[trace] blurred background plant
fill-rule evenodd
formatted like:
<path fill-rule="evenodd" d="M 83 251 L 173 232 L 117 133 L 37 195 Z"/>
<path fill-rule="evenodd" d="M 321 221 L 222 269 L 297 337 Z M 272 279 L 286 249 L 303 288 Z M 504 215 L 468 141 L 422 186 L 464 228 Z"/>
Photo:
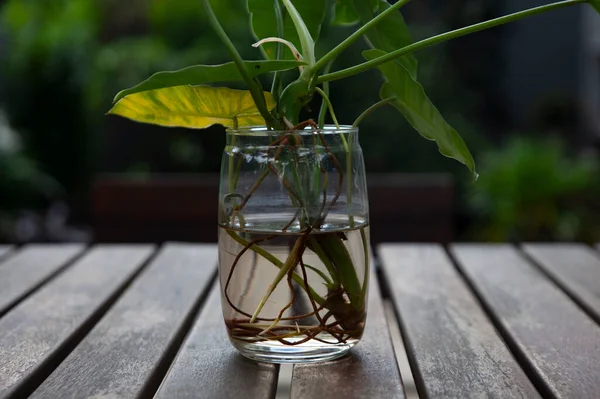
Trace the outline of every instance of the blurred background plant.
<path fill-rule="evenodd" d="M 47 220 L 47 212 L 60 203 L 57 215 L 75 225 L 89 225 L 90 188 L 96 173 L 126 173 L 142 178 L 157 173 L 218 172 L 224 139 L 222 128 L 214 127 L 205 132 L 153 127 L 104 116 L 115 93 L 138 82 L 157 70 L 172 70 L 195 64 L 214 64 L 230 60 L 204 19 L 197 0 L 130 0 L 125 8 L 119 0 L 6 0 L 0 6 L 0 106 L 6 113 L 5 126 L 10 125 L 20 150 L 0 153 L 0 226 L 13 226 L 10 233 L 0 231 L 0 240 L 14 239 L 14 215 L 27 209 L 40 220 Z M 527 120 L 517 120 L 510 115 L 511 104 L 506 93 L 506 38 L 516 31 L 504 27 L 418 52 L 420 81 L 448 121 L 460 131 L 477 159 L 494 147 L 506 133 L 540 126 Z M 473 215 L 467 201 L 471 185 L 468 175 L 459 164 L 440 156 L 434 144 L 421 139 L 392 108 L 381 110 L 361 126 L 361 140 L 369 172 L 447 172 L 453 174 L 458 191 L 456 204 L 457 234 L 472 234 Z M 507 13 L 509 1 L 471 0 L 424 0 L 410 3 L 404 12 L 415 39 Z M 332 84 L 332 98 L 340 120 L 348 124 L 377 97 L 376 76 L 367 74 Z M 225 28 L 245 59 L 260 57 L 253 47 L 244 0 L 219 0 L 212 3 Z M 354 28 L 324 27 L 318 49 L 321 53 L 335 45 Z M 482 186 L 505 192 L 499 185 L 520 180 L 522 165 L 505 171 L 513 177 L 497 178 L 487 187 L 486 169 L 482 168 Z M 556 122 L 556 115 L 577 115 L 577 109 L 549 107 L 534 103 L 551 128 Z M 334 67 L 339 69 L 359 61 L 364 44 L 359 43 L 339 57 Z M 572 137 L 581 137 L 579 126 L 572 126 Z M 569 101 L 571 95 L 558 90 L 558 97 Z M 530 154 L 530 163 L 537 164 L 537 155 Z M 548 156 L 546 164 L 562 161 Z M 577 144 L 589 147 L 589 140 Z M 50 233 L 44 239 L 55 240 Z"/>
<path fill-rule="evenodd" d="M 513 137 L 500 149 L 487 152 L 480 162 L 481 177 L 477 184 L 470 186 L 471 190 L 469 205 L 475 216 L 471 234 L 471 239 L 497 242 L 512 241 L 581 241 L 593 243 L 600 239 L 600 170 L 597 160 L 591 157 L 571 155 L 561 139 L 544 137 Z"/>

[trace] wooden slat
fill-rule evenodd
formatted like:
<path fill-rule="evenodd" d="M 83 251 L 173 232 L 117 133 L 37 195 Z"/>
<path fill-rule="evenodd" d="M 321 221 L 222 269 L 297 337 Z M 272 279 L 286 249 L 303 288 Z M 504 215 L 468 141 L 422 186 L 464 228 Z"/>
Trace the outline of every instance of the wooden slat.
<path fill-rule="evenodd" d="M 215 282 L 208 300 L 188 337 L 187 337 L 170 370 L 154 398 L 161 399 L 209 398 L 214 399 L 250 399 L 273 398 L 275 394 L 278 374 L 278 368 L 272 364 L 258 363 L 247 359 L 238 354 L 229 341 L 222 317 L 220 298 L 220 286 Z"/>
<path fill-rule="evenodd" d="M 490 397 L 519 397 L 534 398 L 540 396 L 507 348 L 473 295 L 454 268 L 449 258 L 440 245 L 389 245 L 381 245 L 379 252 L 383 265 L 384 274 L 401 321 L 401 326 L 418 391 L 422 397 L 437 398 Z"/>
<path fill-rule="evenodd" d="M 10 253 L 13 249 L 13 247 L 9 245 L 0 244 L 0 260 L 1 260 Z"/>
<path fill-rule="evenodd" d="M 129 398 L 152 395 L 155 391 L 184 334 L 213 275 L 217 264 L 217 250 L 215 245 L 199 245 L 171 244 L 166 247 L 143 273 L 127 290 L 115 305 L 58 368 L 33 394 L 34 398 L 92 397 Z"/>
<path fill-rule="evenodd" d="M 538 269 L 527 261 L 512 245 L 456 245 L 452 250 L 462 269 L 495 321 L 502 334 L 542 394 L 549 397 L 582 398 L 597 397 L 600 390 L 600 380 L 597 375 L 600 368 L 600 327 Z"/>
<path fill-rule="evenodd" d="M 361 342 L 344 358 L 333 361 L 315 364 L 295 365 L 292 378 L 291 397 L 295 399 L 323 398 L 330 399 L 338 398 L 342 399 L 375 398 L 404 398 L 404 392 L 401 378 L 386 320 L 379 287 L 374 273 L 370 283 L 369 302 L 365 332 Z"/>
<path fill-rule="evenodd" d="M 554 281 L 559 285 L 591 316 L 600 324 L 600 256 L 594 249 L 582 244 L 528 244 L 523 246 L 524 251 L 551 276 Z"/>
<path fill-rule="evenodd" d="M 70 261 L 83 251 L 84 246 L 78 244 L 56 245 L 35 244 L 27 246 L 0 264 L 0 316 L 27 295 L 45 282 Z"/>
<path fill-rule="evenodd" d="M 93 249 L 66 271 L 17 306 L 0 320 L 0 398 L 13 396 L 24 397 L 36 388 L 39 384 L 66 355 L 71 348 L 89 329 L 136 273 L 153 251 L 153 246 L 101 246 Z"/>

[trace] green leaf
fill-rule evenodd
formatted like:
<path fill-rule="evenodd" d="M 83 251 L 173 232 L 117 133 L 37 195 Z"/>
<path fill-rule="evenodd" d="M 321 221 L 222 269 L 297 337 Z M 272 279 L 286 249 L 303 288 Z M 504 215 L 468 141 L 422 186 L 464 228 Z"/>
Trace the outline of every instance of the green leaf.
<path fill-rule="evenodd" d="M 289 16 L 292 20 L 300 41 L 302 50 L 303 57 L 310 67 L 315 64 L 315 51 L 314 53 L 315 42 L 302 17 L 293 4 L 291 0 L 283 0 L 284 4 Z"/>
<path fill-rule="evenodd" d="M 381 98 L 397 97 L 392 103 L 404 116 L 409 123 L 426 139 L 436 141 L 440 152 L 445 156 L 455 159 L 464 164 L 473 172 L 475 180 L 477 178 L 474 161 L 466 145 L 458 133 L 445 120 L 426 95 L 422 86 L 414 80 L 403 66 L 393 61 L 379 65 L 378 69 L 382 72 L 386 81 L 381 90 Z M 387 53 L 375 49 L 363 52 L 363 56 L 368 60 L 377 58 Z"/>
<path fill-rule="evenodd" d="M 335 0 L 334 7 L 334 16 L 332 22 L 333 25 L 352 25 L 358 23 L 361 19 L 359 14 L 354 5 L 353 0 Z M 368 3 L 372 11 L 372 13 L 376 12 L 379 4 L 379 0 L 361 0 Z"/>
<path fill-rule="evenodd" d="M 278 37 L 277 30 L 277 23 L 273 0 L 247 0 L 247 5 L 251 18 L 251 25 L 254 36 L 258 40 L 270 37 Z M 317 41 L 326 12 L 327 0 L 293 0 L 292 2 L 305 23 L 310 34 L 313 40 Z M 280 6 L 284 15 L 284 39 L 291 41 L 298 49 L 302 48 L 302 45 L 293 22 L 286 10 L 284 6 Z M 264 56 L 268 59 L 276 59 L 276 43 L 266 43 L 262 48 Z M 293 60 L 293 55 L 286 48 L 282 55 L 284 59 Z"/>
<path fill-rule="evenodd" d="M 232 81 L 239 81 L 243 79 L 236 66 L 232 61 L 228 63 L 219 65 L 200 65 L 192 66 L 175 71 L 160 72 L 156 73 L 146 80 L 131 88 L 123 90 L 115 96 L 114 101 L 115 102 L 128 95 L 144 91 L 177 86 L 190 85 L 199 85 L 208 83 Z M 244 61 L 251 77 L 255 77 L 267 73 L 292 69 L 305 64 L 297 61 Z"/>
<path fill-rule="evenodd" d="M 410 33 L 401 12 L 399 11 L 393 13 L 378 23 L 374 28 L 370 29 L 366 36 L 372 47 L 387 52 L 391 52 L 397 50 L 413 43 Z M 373 12 L 369 4 L 370 0 L 353 0 L 356 8 L 360 15 L 361 25 L 364 25 L 374 18 Z M 413 54 L 408 54 L 396 59 L 410 74 L 413 79 L 417 78 L 418 61 Z M 389 3 L 385 0 L 379 0 L 379 5 L 377 15 L 379 15 L 390 7 Z"/>
<path fill-rule="evenodd" d="M 600 0 L 590 0 L 590 2 L 591 6 L 595 8 L 598 13 L 600 13 Z"/>
<path fill-rule="evenodd" d="M 265 122 L 257 108 L 250 92 L 225 88 L 215 88 L 207 86 L 192 86 L 186 85 L 145 91 L 128 95 L 118 101 L 108 113 L 122 116 L 135 121 L 171 127 L 205 128 L 217 123 L 226 127 L 239 127 L 264 125 Z M 264 92 L 268 109 L 272 110 L 276 105 L 270 92 Z"/>
<path fill-rule="evenodd" d="M 299 123 L 299 118 L 302 108 L 310 102 L 311 97 L 309 94 L 309 82 L 300 79 L 289 84 L 283 92 L 280 99 L 278 106 L 281 115 L 284 115 L 293 125 Z"/>

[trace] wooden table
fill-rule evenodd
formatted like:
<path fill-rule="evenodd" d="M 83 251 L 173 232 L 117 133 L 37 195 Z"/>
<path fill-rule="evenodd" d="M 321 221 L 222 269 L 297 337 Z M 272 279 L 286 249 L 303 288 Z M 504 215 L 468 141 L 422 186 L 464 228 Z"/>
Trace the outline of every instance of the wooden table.
<path fill-rule="evenodd" d="M 368 324 L 364 339 L 348 357 L 332 362 L 294 367 L 291 385 L 291 398 L 404 398 L 405 392 L 388 326 L 394 331 L 399 324 L 418 394 L 423 398 L 520 397 L 600 398 L 600 253 L 587 246 L 575 244 L 488 245 L 458 244 L 445 249 L 439 245 L 388 244 L 377 247 L 379 269 L 370 291 Z M 215 245 L 169 244 L 160 248 L 150 245 L 99 245 L 89 248 L 73 245 L 30 245 L 20 248 L 0 247 L 0 398 L 131 398 L 135 397 L 180 398 L 271 398 L 277 391 L 278 366 L 253 362 L 239 356 L 228 342 L 221 316 L 218 287 L 215 283 L 217 254 Z M 383 303 L 392 303 L 399 318 L 386 316 Z"/>

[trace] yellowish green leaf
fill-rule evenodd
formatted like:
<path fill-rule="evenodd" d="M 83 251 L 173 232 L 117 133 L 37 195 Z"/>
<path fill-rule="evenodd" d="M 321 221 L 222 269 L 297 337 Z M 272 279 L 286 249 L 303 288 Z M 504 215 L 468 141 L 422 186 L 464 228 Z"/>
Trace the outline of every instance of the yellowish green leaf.
<path fill-rule="evenodd" d="M 244 80 L 234 62 L 218 65 L 197 65 L 174 71 L 165 71 L 156 73 L 149 78 L 133 87 L 122 91 L 117 94 L 113 102 L 115 102 L 128 95 L 139 92 L 169 87 L 188 85 L 200 85 L 217 82 L 238 81 Z M 287 70 L 305 65 L 305 63 L 298 61 L 273 61 L 243 61 L 251 78 L 267 73 Z"/>
<path fill-rule="evenodd" d="M 226 88 L 215 88 L 207 86 L 192 86 L 186 85 L 145 91 L 128 95 L 118 101 L 108 113 L 118 115 L 139 122 L 171 127 L 181 127 L 202 129 L 215 124 L 231 127 L 257 126 L 266 124 L 257 108 L 249 91 L 237 90 Z M 276 104 L 270 92 L 264 92 L 266 103 L 269 110 L 275 109 Z"/>

